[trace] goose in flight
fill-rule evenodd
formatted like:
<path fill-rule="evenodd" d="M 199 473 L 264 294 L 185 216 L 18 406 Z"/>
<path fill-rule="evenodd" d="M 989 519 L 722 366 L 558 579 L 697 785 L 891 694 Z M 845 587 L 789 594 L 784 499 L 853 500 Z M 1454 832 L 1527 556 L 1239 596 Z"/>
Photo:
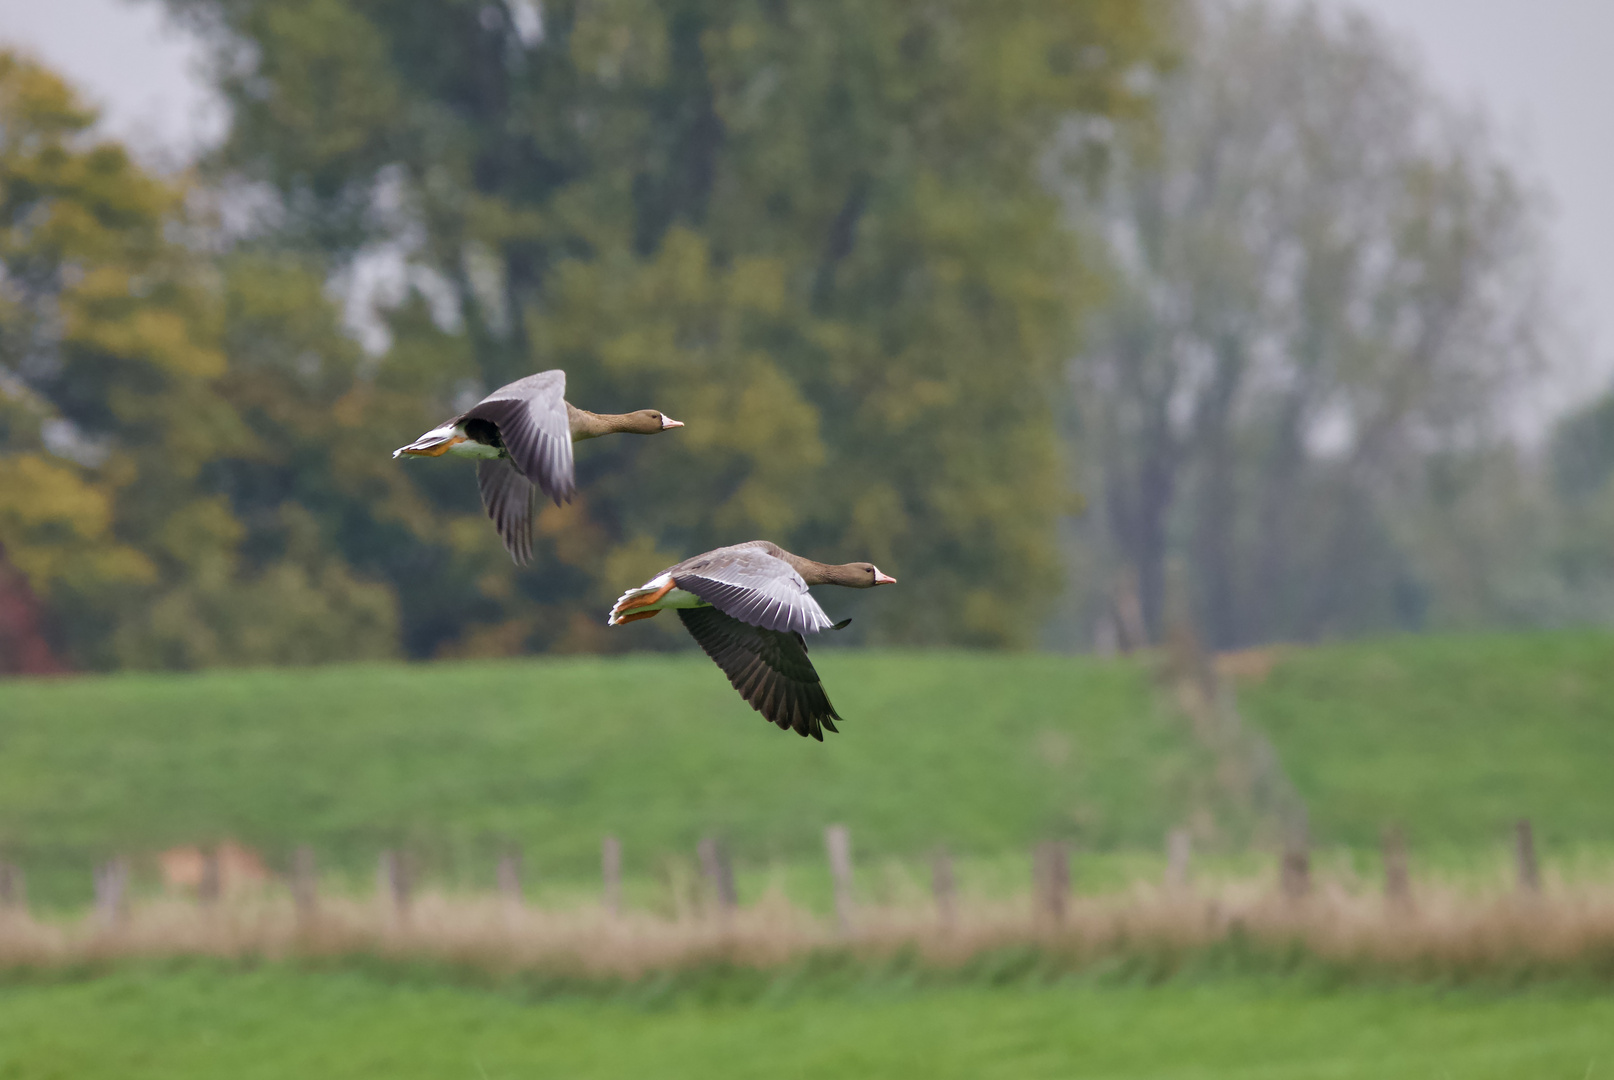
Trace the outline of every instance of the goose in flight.
<path fill-rule="evenodd" d="M 767 541 L 754 541 L 708 551 L 669 568 L 642 586 L 626 591 L 613 606 L 608 621 L 611 626 L 653 616 L 663 609 L 676 609 L 685 627 L 749 704 L 778 727 L 823 741 L 823 728 L 836 733 L 836 714 L 809 659 L 804 634 L 843 627 L 849 620 L 834 625 L 808 591 L 809 585 L 832 584 L 864 589 L 897 581 L 866 561 L 833 566 L 796 556 Z"/>
<path fill-rule="evenodd" d="M 531 558 L 533 513 L 538 490 L 559 505 L 576 494 L 572 443 L 612 433 L 655 434 L 684 425 L 651 408 L 625 414 L 595 414 L 575 407 L 565 400 L 565 372 L 550 370 L 525 377 L 498 389 L 464 412 L 393 452 L 394 459 L 404 455 L 435 457 L 449 454 L 478 459 L 477 477 L 483 505 L 516 564 L 524 564 Z"/>

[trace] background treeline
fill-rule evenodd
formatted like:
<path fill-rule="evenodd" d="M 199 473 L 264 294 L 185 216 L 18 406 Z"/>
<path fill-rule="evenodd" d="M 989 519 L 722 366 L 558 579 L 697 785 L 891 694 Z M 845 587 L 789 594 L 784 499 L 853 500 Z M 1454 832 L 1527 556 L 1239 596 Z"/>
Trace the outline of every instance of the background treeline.
<path fill-rule="evenodd" d="M 902 578 L 904 603 L 845 607 L 859 641 L 996 646 L 1153 638 L 1189 619 L 1217 646 L 1424 625 L 1608 620 L 1614 613 L 1614 404 L 1573 414 L 1547 439 L 1528 395 L 1565 358 L 1543 273 L 1539 203 L 1503 161 L 1483 123 L 1434 96 L 1400 52 L 1366 23 L 1297 9 L 1114 0 L 855 4 L 676 0 L 468 3 L 452 0 L 166 0 L 208 42 L 233 121 L 224 142 L 187 177 L 157 177 L 90 132 L 93 118 L 48 71 L 10 56 L 0 70 L 0 669 L 170 667 L 673 645 L 668 626 L 608 637 L 599 613 L 622 587 L 701 547 L 762 535 L 825 558 L 872 558 Z M 601 411 L 656 406 L 689 423 L 675 438 L 587 446 L 579 502 L 542 513 L 535 569 L 515 570 L 483 519 L 465 469 L 390 461 L 390 450 L 492 386 L 550 365 L 568 369 L 572 399 Z"/>

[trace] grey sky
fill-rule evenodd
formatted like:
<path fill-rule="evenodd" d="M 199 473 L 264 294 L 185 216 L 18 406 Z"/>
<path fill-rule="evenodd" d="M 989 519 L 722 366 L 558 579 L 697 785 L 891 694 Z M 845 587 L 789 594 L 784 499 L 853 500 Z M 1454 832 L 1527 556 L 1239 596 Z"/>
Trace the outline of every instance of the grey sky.
<path fill-rule="evenodd" d="M 1511 157 L 1524 177 L 1547 192 L 1554 206 L 1552 233 L 1557 268 L 1571 313 L 1589 345 L 1589 363 L 1578 382 L 1584 390 L 1614 373 L 1614 198 L 1614 73 L 1607 56 L 1614 45 L 1614 0 L 1320 0 L 1327 6 L 1353 5 L 1369 11 L 1412 43 L 1439 87 L 1460 100 L 1481 104 L 1495 119 Z M 157 6 L 146 0 L 0 0 L 0 42 L 23 46 L 63 72 L 105 110 L 107 131 L 132 142 L 148 161 L 181 160 L 221 130 L 224 116 L 197 76 L 198 52 L 184 37 L 165 27 Z"/>

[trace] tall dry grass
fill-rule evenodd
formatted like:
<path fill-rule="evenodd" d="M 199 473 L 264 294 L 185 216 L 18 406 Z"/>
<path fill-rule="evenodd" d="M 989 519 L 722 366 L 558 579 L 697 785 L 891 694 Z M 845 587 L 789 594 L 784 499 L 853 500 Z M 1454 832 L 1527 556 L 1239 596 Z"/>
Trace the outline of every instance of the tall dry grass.
<path fill-rule="evenodd" d="M 1036 914 L 1031 900 L 959 902 L 949 923 L 928 906 L 859 907 L 850 934 L 789 902 L 778 889 L 727 915 L 689 910 L 672 917 L 629 911 L 616 918 L 597 906 L 555 911 L 521 906 L 494 896 L 424 892 L 402 914 L 382 898 L 322 897 L 315 914 L 300 914 L 289 897 L 267 894 L 205 906 L 174 898 L 137 903 L 111 924 L 98 917 L 38 919 L 20 911 L 0 911 L 0 968 L 50 968 L 140 958 L 374 958 L 444 962 L 494 972 L 537 972 L 567 977 L 628 979 L 719 964 L 767 971 L 830 949 L 869 960 L 904 955 L 935 971 L 962 970 L 978 959 L 1008 949 L 1031 950 L 1045 971 L 1075 971 L 1120 961 L 1143 961 L 1162 975 L 1206 957 L 1291 966 L 1309 960 L 1341 968 L 1433 979 L 1586 975 L 1614 982 L 1614 885 L 1555 882 L 1535 894 L 1425 885 L 1407 903 L 1329 882 L 1299 901 L 1278 895 L 1270 880 L 1234 880 L 1174 891 L 1145 885 L 1106 897 L 1073 897 L 1060 921 Z"/>

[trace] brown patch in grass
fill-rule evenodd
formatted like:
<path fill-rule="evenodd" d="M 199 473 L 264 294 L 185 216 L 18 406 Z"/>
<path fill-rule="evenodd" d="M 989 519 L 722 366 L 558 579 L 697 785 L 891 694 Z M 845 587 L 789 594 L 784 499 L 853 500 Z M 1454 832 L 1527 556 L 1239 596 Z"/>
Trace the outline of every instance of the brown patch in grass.
<path fill-rule="evenodd" d="M 1215 671 L 1224 678 L 1259 685 L 1269 677 L 1274 667 L 1283 657 L 1287 650 L 1280 646 L 1267 646 L 1217 654 L 1214 659 Z"/>

